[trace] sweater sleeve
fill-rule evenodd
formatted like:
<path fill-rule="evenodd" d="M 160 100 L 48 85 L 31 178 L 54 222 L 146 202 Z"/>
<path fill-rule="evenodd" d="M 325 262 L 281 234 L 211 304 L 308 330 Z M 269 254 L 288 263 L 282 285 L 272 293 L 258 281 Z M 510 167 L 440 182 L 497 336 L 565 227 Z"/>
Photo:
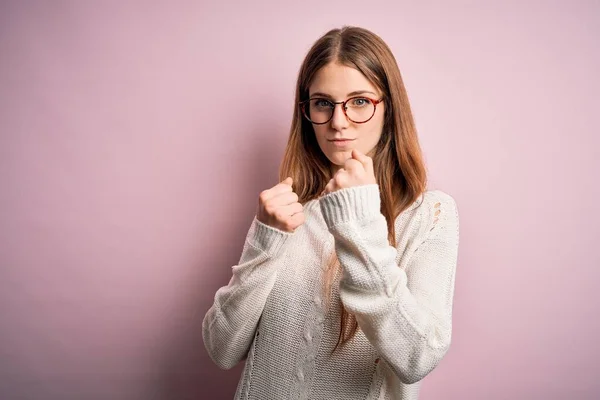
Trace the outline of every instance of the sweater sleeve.
<path fill-rule="evenodd" d="M 421 380 L 436 367 L 449 349 L 452 331 L 452 308 L 458 251 L 459 231 L 458 210 L 454 199 L 442 191 L 434 191 L 425 205 L 422 225 L 419 229 L 421 242 L 413 253 L 401 255 L 409 258 L 405 268 L 400 268 L 396 261 L 399 250 L 389 245 L 386 220 L 380 211 L 380 197 L 378 184 L 372 184 L 343 189 L 329 194 L 320 199 L 320 206 L 329 229 L 335 239 L 335 248 L 343 270 L 339 288 L 341 301 L 349 312 L 355 315 L 359 326 L 373 346 L 402 382 L 410 384 Z"/>
<path fill-rule="evenodd" d="M 204 344 L 211 359 L 222 369 L 229 369 L 233 367 L 245 358 L 253 338 L 266 301 L 276 279 L 280 256 L 283 252 L 284 244 L 292 234 L 271 227 L 259 221 L 255 216 L 247 235 L 238 265 L 232 266 L 232 276 L 228 284 L 218 289 L 215 295 L 213 304 L 203 318 L 202 331 Z"/>

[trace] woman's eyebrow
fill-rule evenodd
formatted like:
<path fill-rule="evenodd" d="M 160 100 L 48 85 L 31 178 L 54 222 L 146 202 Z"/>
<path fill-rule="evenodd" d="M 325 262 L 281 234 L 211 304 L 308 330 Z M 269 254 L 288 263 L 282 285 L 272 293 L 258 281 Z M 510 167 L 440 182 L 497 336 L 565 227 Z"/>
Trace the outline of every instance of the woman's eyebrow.
<path fill-rule="evenodd" d="M 366 90 L 358 90 L 360 91 L 355 91 L 348 94 L 347 96 L 349 97 L 363 94 L 367 93 L 371 94 L 375 96 L 377 96 L 377 94 L 373 92 Z"/>
<path fill-rule="evenodd" d="M 367 90 L 357 90 L 359 91 L 354 91 L 348 94 L 347 93 L 347 97 L 350 97 L 367 93 L 377 96 L 377 94 Z M 312 94 L 311 93 L 310 97 L 314 97 L 316 96 L 328 98 L 333 98 L 332 96 L 322 92 L 316 92 Z"/>

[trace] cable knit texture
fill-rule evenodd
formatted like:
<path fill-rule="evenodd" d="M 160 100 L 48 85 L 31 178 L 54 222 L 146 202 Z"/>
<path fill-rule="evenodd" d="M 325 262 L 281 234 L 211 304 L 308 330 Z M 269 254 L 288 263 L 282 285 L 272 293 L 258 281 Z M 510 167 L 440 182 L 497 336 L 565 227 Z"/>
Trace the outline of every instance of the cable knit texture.
<path fill-rule="evenodd" d="M 453 197 L 439 190 L 427 191 L 395 219 L 397 246 L 389 246 L 386 220 L 380 211 L 380 192 L 377 183 L 342 189 L 306 203 L 304 207 L 306 222 L 291 234 L 266 225 L 254 218 L 250 226 L 238 265 L 233 266 L 231 281 L 217 291 L 212 306 L 203 319 L 203 339 L 209 355 L 220 368 L 229 369 L 245 359 L 245 365 L 234 399 L 254 400 L 285 399 L 382 399 L 417 400 L 422 379 L 435 368 L 447 352 L 451 341 L 453 299 L 459 240 L 458 210 Z M 332 354 L 339 332 L 340 302 L 356 317 L 360 328 L 352 340 Z M 322 297 L 324 274 L 333 251 L 337 253 L 339 271 L 332 287 L 329 306 Z"/>

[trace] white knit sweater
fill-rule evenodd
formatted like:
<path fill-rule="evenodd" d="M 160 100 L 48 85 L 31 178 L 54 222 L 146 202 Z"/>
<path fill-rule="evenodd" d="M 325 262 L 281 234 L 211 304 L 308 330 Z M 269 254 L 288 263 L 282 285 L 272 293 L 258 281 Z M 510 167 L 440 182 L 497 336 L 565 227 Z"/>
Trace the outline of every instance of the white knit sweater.
<path fill-rule="evenodd" d="M 459 238 L 458 208 L 453 198 L 440 190 L 427 191 L 395 220 L 397 247 L 389 246 L 386 221 L 380 210 L 380 193 L 377 183 L 341 189 L 304 204 L 305 222 L 292 234 L 267 226 L 254 218 L 248 232 L 239 264 L 232 267 L 232 279 L 216 292 L 214 303 L 203 319 L 203 339 L 209 355 L 220 368 L 229 369 L 245 359 L 245 365 L 234 399 L 278 400 L 283 399 L 411 399 L 417 399 L 421 380 L 436 367 L 448 350 L 451 341 L 453 297 Z M 360 328 L 353 339 L 330 356 L 339 336 L 339 301 L 356 317 Z M 342 268 L 332 287 L 330 308 L 325 306 L 322 294 L 323 273 L 334 248 Z"/>

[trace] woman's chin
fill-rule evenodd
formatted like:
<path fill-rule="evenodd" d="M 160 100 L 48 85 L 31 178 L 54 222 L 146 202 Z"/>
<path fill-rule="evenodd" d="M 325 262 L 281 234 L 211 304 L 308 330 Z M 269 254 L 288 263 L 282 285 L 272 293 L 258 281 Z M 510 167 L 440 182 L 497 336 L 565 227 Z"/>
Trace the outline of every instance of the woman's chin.
<path fill-rule="evenodd" d="M 333 154 L 329 157 L 329 159 L 332 163 L 341 167 L 343 167 L 346 161 L 352 157 L 351 153 L 351 149 L 347 151 L 338 151 Z"/>

